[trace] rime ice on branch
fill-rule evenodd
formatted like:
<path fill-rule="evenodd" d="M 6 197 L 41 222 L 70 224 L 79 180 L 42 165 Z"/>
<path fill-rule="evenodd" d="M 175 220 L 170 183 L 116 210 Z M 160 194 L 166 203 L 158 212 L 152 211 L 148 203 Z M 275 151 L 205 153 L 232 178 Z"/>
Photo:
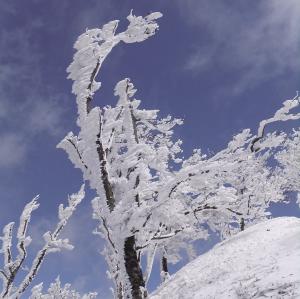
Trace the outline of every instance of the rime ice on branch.
<path fill-rule="evenodd" d="M 141 176 L 136 174 L 137 170 L 134 165 L 122 165 L 123 171 L 116 169 L 111 163 L 114 158 L 110 153 L 115 150 L 111 145 L 117 143 L 116 134 L 120 135 L 118 123 L 123 127 L 122 121 L 132 122 L 131 129 L 127 136 L 135 150 L 131 153 L 126 149 L 126 155 L 136 156 L 139 145 L 136 135 L 129 135 L 135 131 L 135 120 L 130 107 L 121 104 L 115 108 L 102 110 L 98 107 L 92 108 L 92 100 L 94 92 L 100 87 L 100 83 L 96 82 L 95 78 L 99 71 L 102 63 L 113 47 L 122 41 L 128 43 L 141 42 L 154 35 L 158 27 L 155 20 L 161 17 L 161 13 L 152 13 L 144 17 L 136 17 L 131 13 L 128 17 L 129 24 L 127 29 L 123 32 L 116 34 L 118 21 L 109 22 L 100 29 L 89 30 L 79 37 L 75 45 L 76 52 L 74 60 L 68 69 L 69 77 L 74 80 L 73 91 L 76 95 L 78 110 L 78 124 L 81 130 L 78 137 L 71 132 L 58 146 L 65 149 L 74 165 L 82 171 L 85 179 L 90 181 L 91 187 L 96 189 L 99 196 L 104 202 L 99 204 L 100 213 L 97 209 L 95 215 L 101 214 L 98 218 L 103 222 L 102 231 L 106 236 L 108 243 L 107 249 L 110 253 L 106 255 L 110 267 L 110 271 L 115 281 L 118 296 L 128 293 L 130 297 L 131 288 L 133 296 L 143 296 L 141 290 L 144 286 L 143 278 L 141 272 L 135 249 L 135 239 L 129 229 L 123 229 L 124 223 L 113 223 L 117 217 L 112 214 L 121 215 L 120 211 L 127 211 L 125 215 L 129 216 L 132 212 L 128 214 L 128 206 L 132 198 L 138 204 L 140 200 L 138 191 L 130 192 L 125 202 L 118 196 L 123 190 L 129 177 L 131 181 L 126 188 L 133 185 L 135 190 L 140 186 Z M 128 257 L 127 262 L 134 265 L 135 272 L 128 273 L 123 256 L 124 247 L 128 250 Z M 126 94 L 127 87 L 125 83 L 123 93 Z M 117 184 L 115 180 L 122 181 L 122 184 Z M 124 120 L 120 121 L 121 113 Z M 118 205 L 119 212 L 115 211 Z M 124 150 L 119 147 L 120 152 Z M 136 157 L 134 159 L 143 160 Z"/>
<path fill-rule="evenodd" d="M 93 201 L 94 218 L 101 222 L 95 232 L 107 240 L 103 253 L 109 266 L 109 275 L 115 283 L 115 295 L 117 299 L 128 298 L 141 299 L 147 296 L 146 284 L 151 273 L 154 256 L 161 255 L 162 281 L 168 278 L 167 261 L 177 261 L 181 247 L 193 255 L 193 250 L 189 243 L 194 240 L 208 237 L 208 228 L 217 232 L 223 237 L 227 237 L 236 231 L 243 230 L 248 224 L 256 222 L 268 216 L 267 210 L 271 202 L 283 201 L 285 188 L 280 171 L 275 171 L 268 165 L 274 148 L 280 148 L 287 137 L 285 134 L 263 134 L 263 129 L 266 124 L 274 121 L 300 118 L 288 114 L 297 99 L 285 102 L 283 107 L 271 119 L 261 122 L 258 136 L 252 136 L 249 129 L 235 136 L 225 149 L 211 156 L 204 155 L 197 149 L 192 156 L 185 160 L 179 158 L 181 151 L 181 141 L 173 139 L 173 129 L 183 121 L 169 117 L 159 119 L 158 111 L 140 109 L 140 101 L 134 98 L 136 91 L 128 78 L 117 83 L 114 91 L 118 99 L 116 106 L 93 107 L 92 102 L 94 94 L 100 87 L 100 83 L 95 81 L 104 60 L 113 48 L 120 42 L 130 43 L 143 41 L 154 34 L 158 28 L 155 20 L 160 17 L 161 13 L 153 13 L 145 17 L 136 17 L 132 13 L 128 16 L 129 26 L 124 32 L 116 34 L 118 21 L 109 22 L 100 29 L 92 29 L 80 36 L 75 44 L 76 51 L 73 62 L 68 68 L 69 78 L 73 80 L 73 91 L 77 100 L 79 133 L 77 137 L 71 132 L 61 141 L 58 147 L 64 149 L 75 166 L 82 171 L 84 179 L 90 182 L 91 187 L 97 191 L 97 196 Z M 142 255 L 147 255 L 147 265 L 144 275 L 141 266 Z M 260 150 L 255 147 L 260 140 Z"/>
<path fill-rule="evenodd" d="M 297 95 L 293 99 L 284 101 L 283 103 L 283 107 L 276 111 L 276 112 L 273 117 L 270 118 L 266 120 L 264 120 L 260 122 L 258 130 L 257 137 L 253 139 L 251 147 L 251 151 L 255 151 L 260 149 L 255 147 L 255 144 L 264 137 L 265 128 L 268 124 L 280 121 L 296 120 L 300 118 L 300 113 L 294 114 L 290 113 L 291 110 L 298 107 L 300 103 L 300 98 L 297 93 Z"/>
<path fill-rule="evenodd" d="M 13 257 L 13 252 L 12 248 L 13 240 L 13 231 L 14 221 L 6 225 L 3 230 L 3 237 L 1 237 L 2 245 L 1 253 L 3 254 L 4 262 L 4 267 L 0 272 L 3 283 L 2 286 L 1 298 L 18 299 L 31 283 L 37 274 L 47 254 L 65 249 L 71 250 L 73 248 L 68 239 L 59 239 L 60 234 L 78 205 L 84 197 L 84 186 L 83 184 L 78 193 L 71 195 L 68 200 L 68 205 L 64 208 L 62 204 L 59 207 L 59 220 L 53 232 L 48 231 L 44 235 L 45 244 L 41 250 L 36 255 L 26 275 L 17 284 L 15 281 L 16 276 L 20 271 L 24 265 L 27 255 L 27 248 L 31 242 L 31 237 L 27 235 L 27 232 L 31 217 L 32 212 L 40 206 L 37 202 L 38 196 L 34 198 L 31 202 L 26 205 L 21 215 L 16 237 L 17 241 L 17 245 L 16 245 L 18 253 L 16 258 Z"/>
<path fill-rule="evenodd" d="M 106 57 L 115 46 L 122 41 L 128 43 L 141 42 L 154 35 L 158 27 L 157 23 L 154 21 L 162 16 L 160 13 L 152 13 L 143 18 L 140 16 L 137 17 L 131 14 L 127 18 L 129 22 L 127 30 L 115 35 L 118 24 L 117 20 L 112 21 L 104 25 L 102 29 L 96 29 L 88 30 L 78 38 L 74 46 L 77 51 L 71 64 L 67 70 L 69 73 L 69 78 L 74 81 L 72 89 L 77 98 L 78 112 L 79 116 L 77 125 L 82 126 L 81 121 L 85 120 L 91 109 L 91 103 L 94 93 L 100 88 L 101 83 L 96 81 L 95 79 Z"/>
<path fill-rule="evenodd" d="M 61 286 L 60 277 L 56 278 L 55 282 L 51 284 L 46 293 L 43 294 L 43 282 L 38 285 L 32 288 L 31 293 L 31 295 L 29 299 L 91 299 L 96 298 L 97 294 L 98 293 L 91 293 L 85 294 L 82 296 L 77 292 L 71 289 L 71 285 L 70 284 L 66 284 L 63 286 Z"/>

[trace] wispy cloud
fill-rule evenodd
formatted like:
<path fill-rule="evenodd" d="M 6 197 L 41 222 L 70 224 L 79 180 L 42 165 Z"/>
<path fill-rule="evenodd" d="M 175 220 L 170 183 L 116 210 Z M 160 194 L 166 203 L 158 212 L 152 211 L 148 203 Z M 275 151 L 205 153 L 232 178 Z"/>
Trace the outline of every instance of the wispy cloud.
<path fill-rule="evenodd" d="M 237 94 L 275 77 L 298 71 L 300 66 L 300 35 L 299 31 L 300 25 L 300 6 L 298 0 L 288 0 L 258 1 L 254 3 L 241 2 L 230 5 L 224 1 L 194 0 L 179 1 L 182 17 L 192 26 L 197 29 L 199 36 L 195 35 L 195 49 L 188 58 L 185 65 L 186 70 L 198 72 L 205 71 L 209 68 L 224 69 L 239 72 L 239 76 L 236 80 L 233 92 Z"/>
<path fill-rule="evenodd" d="M 22 139 L 22 137 L 17 134 L 7 133 L 9 134 L 2 134 L 0 137 L 1 141 L 0 152 L 0 167 L 8 167 L 14 166 L 20 162 L 18 161 L 23 161 L 27 153 L 27 147 Z"/>
<path fill-rule="evenodd" d="M 91 0 L 91 4 L 81 3 L 76 4 L 80 9 L 72 10 L 73 3 L 65 2 L 61 3 L 58 10 L 55 3 L 49 3 L 50 14 L 54 12 L 58 22 L 54 22 L 52 18 L 44 15 L 34 14 L 23 14 L 20 8 L 15 1 L 10 2 L 4 1 L 0 3 L 0 139 L 3 153 L 0 157 L 0 165 L 7 168 L 19 165 L 25 161 L 33 146 L 35 137 L 45 134 L 52 136 L 63 135 L 65 131 L 64 124 L 67 109 L 72 104 L 65 104 L 71 90 L 61 90 L 64 94 L 55 91 L 55 86 L 51 87 L 51 82 L 58 82 L 52 77 L 48 77 L 47 70 L 55 68 L 60 70 L 68 65 L 62 65 L 64 51 L 72 52 L 72 44 L 77 36 L 83 32 L 86 28 L 100 25 L 113 13 L 115 5 L 108 0 L 101 1 Z M 47 48 L 46 36 L 57 36 L 57 45 L 61 50 L 61 54 L 58 58 L 60 65 L 52 56 L 51 50 L 55 45 L 51 44 L 51 49 Z M 22 155 L 9 155 L 19 140 L 23 147 Z M 60 34 L 65 30 L 65 21 L 68 17 L 68 36 Z M 34 0 L 31 5 L 38 7 L 43 5 L 41 0 Z M 7 140 L 15 140 L 15 143 L 3 144 L 5 136 Z M 73 59 L 70 54 L 69 60 Z M 53 56 L 58 55 L 56 51 Z M 17 20 L 14 24 L 13 20 Z"/>
<path fill-rule="evenodd" d="M 35 44 L 33 34 L 36 29 L 43 25 L 41 21 L 37 19 L 23 26 L 16 27 L 2 26 L 0 29 L 0 138 L 1 142 L 0 147 L 0 166 L 6 168 L 16 166 L 24 162 L 34 143 L 33 140 L 39 134 L 46 134 L 54 136 L 60 133 L 63 129 L 63 117 L 65 110 L 63 103 L 66 96 L 58 94 L 45 85 L 42 79 L 42 56 Z M 7 9 L 0 11 L 0 17 L 5 14 L 14 12 L 12 7 L 5 6 Z"/>
<path fill-rule="evenodd" d="M 4 13 L 15 14 L 16 12 L 14 5 L 10 2 L 12 1 L 5 1 L 1 3 L 1 9 L 3 12 Z"/>

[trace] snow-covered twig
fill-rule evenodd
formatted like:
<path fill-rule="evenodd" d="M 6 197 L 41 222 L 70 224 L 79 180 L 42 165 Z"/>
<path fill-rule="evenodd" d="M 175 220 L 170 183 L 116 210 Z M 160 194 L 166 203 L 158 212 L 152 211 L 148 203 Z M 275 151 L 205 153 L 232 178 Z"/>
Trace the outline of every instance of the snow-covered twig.
<path fill-rule="evenodd" d="M 51 284 L 46 293 L 43 294 L 42 289 L 43 291 L 43 283 L 41 283 L 32 288 L 31 293 L 31 297 L 30 295 L 29 299 L 91 299 L 96 298 L 97 294 L 98 293 L 90 293 L 82 295 L 81 295 L 77 292 L 76 291 L 71 289 L 71 285 L 70 284 L 66 284 L 63 286 L 61 286 L 60 277 L 56 278 L 55 282 Z"/>
<path fill-rule="evenodd" d="M 35 277 L 40 268 L 43 261 L 48 253 L 59 251 L 64 248 L 69 250 L 73 248 L 67 239 L 58 239 L 60 233 L 67 223 L 78 205 L 84 197 L 84 185 L 82 185 L 78 193 L 71 195 L 68 200 L 68 205 L 64 208 L 62 204 L 59 207 L 59 220 L 53 232 L 48 232 L 44 234 L 45 245 L 43 247 L 36 255 L 28 272 L 24 279 L 17 285 L 14 285 L 16 276 L 22 267 L 27 255 L 26 247 L 31 243 L 31 237 L 26 235 L 32 212 L 39 207 L 38 201 L 38 196 L 34 198 L 31 202 L 26 205 L 20 218 L 20 222 L 17 234 L 17 246 L 18 254 L 15 260 L 13 259 L 11 247 L 12 245 L 12 232 L 14 223 L 12 222 L 5 226 L 3 230 L 2 245 L 2 252 L 4 256 L 4 268 L 1 272 L 3 282 L 3 286 L 1 294 L 1 298 L 18 299 Z"/>
<path fill-rule="evenodd" d="M 256 143 L 263 138 L 265 133 L 265 129 L 268 124 L 280 121 L 296 120 L 300 118 L 300 113 L 294 114 L 289 112 L 293 109 L 299 106 L 300 102 L 300 98 L 297 94 L 293 99 L 284 101 L 283 103 L 283 107 L 277 110 L 273 117 L 269 118 L 260 122 L 258 130 L 257 135 L 253 140 L 251 144 L 251 151 L 253 152 L 259 150 L 259 149 L 260 148 L 256 147 Z"/>
<path fill-rule="evenodd" d="M 37 202 L 39 196 L 36 196 L 33 200 L 26 205 L 20 217 L 20 221 L 17 233 L 17 246 L 18 254 L 16 258 L 17 259 L 13 259 L 11 250 L 12 244 L 12 232 L 14 223 L 12 222 L 5 226 L 3 230 L 2 245 L 2 251 L 4 255 L 4 268 L 1 272 L 3 275 L 3 286 L 1 296 L 3 298 L 9 297 L 16 275 L 21 268 L 27 255 L 26 247 L 30 244 L 31 240 L 30 236 L 26 236 L 26 235 L 32 212 L 40 206 Z"/>

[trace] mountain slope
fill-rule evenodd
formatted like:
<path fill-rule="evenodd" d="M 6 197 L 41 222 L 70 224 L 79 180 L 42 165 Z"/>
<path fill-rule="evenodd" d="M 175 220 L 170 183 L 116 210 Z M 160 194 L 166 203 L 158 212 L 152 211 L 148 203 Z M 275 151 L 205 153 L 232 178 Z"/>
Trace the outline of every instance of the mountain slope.
<path fill-rule="evenodd" d="M 272 219 L 254 226 L 219 244 L 209 251 L 184 267 L 170 278 L 163 286 L 150 296 L 151 299 L 192 299 L 210 299 L 244 298 L 242 299 L 255 298 L 300 298 L 300 218 L 288 217 Z"/>

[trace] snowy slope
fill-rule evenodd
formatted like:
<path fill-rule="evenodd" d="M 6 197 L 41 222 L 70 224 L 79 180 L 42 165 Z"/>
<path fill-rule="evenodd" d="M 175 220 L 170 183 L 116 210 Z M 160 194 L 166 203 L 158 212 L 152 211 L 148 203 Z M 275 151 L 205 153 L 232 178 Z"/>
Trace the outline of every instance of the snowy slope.
<path fill-rule="evenodd" d="M 300 298 L 300 218 L 288 217 L 277 218 L 258 224 L 219 244 L 210 251 L 187 265 L 170 278 L 159 290 L 152 294 L 151 299 L 188 299 L 193 298 L 198 299 L 215 298 L 219 299 L 236 298 Z"/>

